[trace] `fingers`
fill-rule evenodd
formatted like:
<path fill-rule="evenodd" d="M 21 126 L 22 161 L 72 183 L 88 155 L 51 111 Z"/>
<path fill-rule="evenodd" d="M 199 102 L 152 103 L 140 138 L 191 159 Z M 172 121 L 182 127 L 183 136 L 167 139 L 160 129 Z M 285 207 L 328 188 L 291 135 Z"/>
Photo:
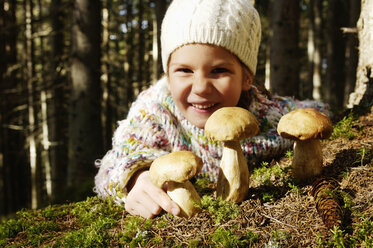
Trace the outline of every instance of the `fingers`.
<path fill-rule="evenodd" d="M 150 189 L 152 192 L 152 194 L 148 194 L 151 196 L 152 200 L 158 203 L 161 208 L 165 210 L 165 211 L 174 215 L 179 215 L 180 213 L 180 209 L 178 205 L 173 201 L 170 198 L 164 191 L 154 186 L 156 188 Z"/>
<path fill-rule="evenodd" d="M 159 205 L 155 202 L 144 192 L 139 191 L 135 189 L 128 194 L 127 200 L 125 206 L 126 211 L 130 213 L 132 215 L 139 215 L 145 218 L 151 218 L 160 213 L 162 209 Z"/>
<path fill-rule="evenodd" d="M 126 211 L 133 215 L 139 215 L 145 218 L 151 218 L 159 214 L 163 209 L 168 212 L 175 215 L 179 215 L 180 210 L 177 204 L 171 200 L 167 194 L 162 190 L 152 184 L 148 176 L 148 172 L 144 172 L 138 176 L 137 180 L 127 197 L 125 207 Z"/>

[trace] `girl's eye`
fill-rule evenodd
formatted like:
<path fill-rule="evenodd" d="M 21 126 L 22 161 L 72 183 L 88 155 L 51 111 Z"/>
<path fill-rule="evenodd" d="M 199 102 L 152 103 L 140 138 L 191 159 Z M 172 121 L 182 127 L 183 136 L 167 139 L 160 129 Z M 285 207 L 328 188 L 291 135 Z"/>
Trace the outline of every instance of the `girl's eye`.
<path fill-rule="evenodd" d="M 186 73 L 190 73 L 193 71 L 187 68 L 180 68 L 176 70 L 179 72 Z"/>
<path fill-rule="evenodd" d="M 212 73 L 215 74 L 224 73 L 229 72 L 229 70 L 225 68 L 216 68 L 212 70 Z"/>

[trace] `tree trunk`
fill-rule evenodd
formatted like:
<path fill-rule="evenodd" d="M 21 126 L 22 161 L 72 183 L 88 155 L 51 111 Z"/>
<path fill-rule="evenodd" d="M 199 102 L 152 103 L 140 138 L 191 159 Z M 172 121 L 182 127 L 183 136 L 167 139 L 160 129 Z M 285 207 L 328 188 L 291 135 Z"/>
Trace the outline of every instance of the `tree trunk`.
<path fill-rule="evenodd" d="M 359 60 L 357 70 L 357 79 L 355 88 L 354 92 L 350 95 L 348 107 L 351 108 L 357 105 L 365 107 L 372 106 L 373 104 L 373 38 L 373 1 L 369 0 L 361 0 L 361 13 L 357 25 L 358 29 L 359 47 Z"/>
<path fill-rule="evenodd" d="M 31 208 L 35 209 L 39 206 L 38 197 L 38 193 L 37 168 L 37 160 L 36 137 L 36 125 L 34 103 L 35 105 L 34 96 L 34 88 L 33 84 L 34 72 L 34 44 L 32 34 L 33 36 L 33 24 L 32 26 L 33 18 L 33 7 L 32 0 L 25 0 L 25 21 L 26 25 L 25 32 L 25 49 L 26 53 L 25 58 L 25 73 L 27 85 L 28 103 L 27 102 L 28 110 L 28 122 L 29 160 L 31 172 Z"/>
<path fill-rule="evenodd" d="M 143 0 L 138 0 L 138 42 L 137 47 L 138 57 L 137 78 L 139 92 L 143 90 L 144 83 L 143 80 L 144 79 L 143 75 L 144 71 L 143 69 L 145 66 L 144 61 L 146 46 L 145 48 L 145 43 L 143 25 L 144 11 L 144 7 Z"/>
<path fill-rule="evenodd" d="M 62 75 L 61 70 L 63 66 L 62 62 L 62 58 L 64 54 L 64 44 L 65 36 L 63 30 L 65 25 L 64 22 L 65 16 L 62 5 L 62 0 L 52 0 L 50 6 L 52 34 L 50 37 L 51 55 L 50 60 L 50 77 L 52 86 L 50 90 L 51 96 L 49 103 L 48 114 L 49 115 L 48 122 L 50 146 L 51 173 L 52 185 L 52 201 L 57 201 L 64 193 L 66 189 L 67 167 L 67 151 L 66 146 L 67 140 L 66 136 L 67 130 L 67 110 L 64 104 L 66 101 L 65 93 L 66 83 L 66 76 Z"/>
<path fill-rule="evenodd" d="M 102 141 L 101 108 L 100 66 L 101 22 L 101 10 L 100 1 L 96 0 L 74 0 L 72 32 L 71 80 L 71 92 L 69 110 L 69 154 L 68 177 L 68 186 L 73 190 L 79 189 L 82 195 L 74 195 L 79 199 L 92 191 L 93 178 L 96 173 L 94 165 L 94 160 L 102 156 L 103 146 Z"/>
<path fill-rule="evenodd" d="M 125 81 L 126 89 L 127 103 L 128 109 L 134 98 L 134 89 L 133 80 L 134 70 L 133 65 L 134 61 L 133 56 L 134 58 L 134 34 L 132 21 L 133 19 L 132 10 L 133 12 L 132 6 L 133 8 L 131 1 L 128 1 L 126 11 L 127 9 L 127 15 L 126 24 L 127 24 L 126 43 L 127 44 L 126 55 L 125 68 L 126 82 Z"/>
<path fill-rule="evenodd" d="M 313 26 L 314 30 L 313 45 L 314 49 L 313 56 L 312 89 L 312 98 L 316 100 L 321 100 L 321 96 L 322 94 L 321 89 L 322 83 L 321 85 L 322 79 L 322 55 L 321 57 L 322 51 L 321 45 L 322 35 L 322 0 L 313 0 L 313 6 L 310 7 L 313 8 L 314 24 Z"/>
<path fill-rule="evenodd" d="M 312 97 L 313 83 L 313 72 L 315 63 L 314 58 L 315 60 L 315 39 L 316 35 L 315 28 L 315 16 L 314 12 L 315 0 L 310 0 L 309 2 L 308 11 L 308 15 L 309 19 L 307 37 L 307 52 L 308 64 L 308 68 L 307 72 L 308 78 L 301 86 L 300 94 L 302 99 L 311 99 Z"/>
<path fill-rule="evenodd" d="M 298 46 L 299 20 L 299 1 L 293 0 L 275 0 L 273 6 L 273 10 L 272 14 L 273 22 L 273 34 L 271 44 L 271 58 L 270 81 L 272 94 L 285 95 L 299 97 L 299 50 Z"/>
<path fill-rule="evenodd" d="M 346 51 L 346 82 L 344 92 L 344 99 L 343 106 L 346 106 L 348 103 L 348 99 L 355 86 L 356 80 L 356 75 L 358 60 L 358 48 L 359 44 L 357 34 L 357 29 L 356 25 L 359 17 L 361 1 L 351 0 L 349 2 L 349 23 L 348 27 L 351 31 L 346 34 L 347 38 Z"/>
<path fill-rule="evenodd" d="M 1 162 L 0 169 L 0 215 L 8 214 L 25 207 L 29 207 L 30 197 L 30 170 L 27 155 L 24 132 L 23 128 L 24 116 L 20 113 L 16 113 L 10 112 L 18 106 L 27 104 L 27 100 L 22 92 L 25 88 L 25 84 L 16 78 L 20 67 L 17 63 L 17 44 L 16 39 L 19 31 L 16 24 L 16 0 L 7 1 L 7 8 L 5 8 L 4 1 L 0 4 L 1 11 L 0 19 L 2 30 L 7 32 L 0 32 L 0 95 L 0 158 Z M 16 91 L 13 89 L 21 89 Z"/>
<path fill-rule="evenodd" d="M 49 152 L 50 144 L 49 140 L 48 119 L 48 115 L 47 96 L 49 91 L 48 86 L 48 80 L 46 80 L 46 63 L 44 54 L 46 53 L 45 47 L 44 36 L 39 36 L 40 52 L 41 55 L 39 59 L 40 63 L 40 72 L 38 76 L 38 81 L 40 84 L 40 101 L 41 109 L 40 114 L 42 130 L 41 135 L 41 144 L 39 140 L 39 147 L 41 155 L 40 158 L 40 163 L 38 175 L 39 186 L 41 190 L 39 194 L 40 201 L 43 205 L 46 203 L 50 203 L 52 191 L 51 168 Z M 39 8 L 38 18 L 41 20 L 43 19 L 43 8 Z M 43 4 L 41 0 L 38 0 L 38 6 L 42 6 Z M 42 29 L 42 27 L 39 28 Z"/>
<path fill-rule="evenodd" d="M 347 14 L 346 0 L 331 0 L 328 7 L 327 30 L 326 40 L 327 44 L 327 66 L 326 79 L 325 98 L 332 108 L 337 109 L 343 106 L 345 79 L 345 55 L 346 41 L 340 28 L 347 26 L 347 22 L 345 21 Z"/>
<path fill-rule="evenodd" d="M 106 0 L 105 5 L 102 10 L 102 21 L 103 31 L 102 40 L 103 54 L 102 69 L 103 67 L 102 73 L 102 77 L 101 75 L 103 86 L 103 105 L 105 110 L 103 115 L 104 125 L 104 150 L 110 149 L 111 145 L 112 136 L 113 130 L 112 124 L 113 120 L 112 96 L 113 92 L 111 85 L 111 81 L 110 62 L 109 63 L 110 57 L 110 48 L 109 44 L 110 40 L 110 22 L 111 4 L 111 0 Z"/>
<path fill-rule="evenodd" d="M 156 63 L 155 77 L 154 78 L 158 79 L 161 75 L 163 71 L 161 59 L 161 49 L 160 42 L 161 26 L 163 18 L 167 9 L 168 4 L 166 0 L 156 0 L 155 3 L 155 27 L 153 27 L 153 35 L 155 36 L 153 40 L 154 44 L 153 53 L 154 58 L 153 58 Z"/>

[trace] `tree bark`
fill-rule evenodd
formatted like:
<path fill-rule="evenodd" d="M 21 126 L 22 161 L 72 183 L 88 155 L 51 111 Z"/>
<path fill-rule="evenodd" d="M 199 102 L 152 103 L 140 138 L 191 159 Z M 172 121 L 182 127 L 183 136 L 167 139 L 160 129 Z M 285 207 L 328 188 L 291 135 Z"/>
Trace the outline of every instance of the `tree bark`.
<path fill-rule="evenodd" d="M 345 56 L 346 42 L 342 32 L 341 28 L 346 26 L 347 7 L 345 0 L 330 0 L 328 7 L 328 13 L 326 34 L 327 52 L 327 64 L 325 92 L 325 98 L 332 108 L 338 109 L 343 107 L 345 80 Z"/>
<path fill-rule="evenodd" d="M 314 22 L 313 28 L 314 28 L 313 46 L 314 48 L 313 56 L 312 89 L 312 98 L 316 100 L 321 100 L 322 92 L 321 93 L 322 79 L 322 55 L 321 57 L 322 51 L 321 43 L 322 37 L 322 0 L 313 0 L 313 6 L 310 6 L 313 8 Z"/>
<path fill-rule="evenodd" d="M 126 52 L 125 71 L 126 79 L 126 90 L 127 103 L 128 109 L 134 98 L 134 87 L 133 83 L 134 67 L 133 68 L 134 61 L 133 56 L 134 58 L 134 34 L 132 21 L 133 19 L 133 13 L 132 15 L 133 7 L 132 2 L 128 0 L 126 9 L 127 11 L 127 16 L 126 23 L 127 27 L 126 40 L 127 47 Z"/>
<path fill-rule="evenodd" d="M 369 0 L 361 0 L 361 13 L 357 25 L 358 29 L 359 47 L 359 59 L 357 71 L 357 79 L 355 88 L 354 92 L 350 95 L 348 107 L 351 108 L 355 106 L 360 106 L 367 107 L 373 105 L 373 71 L 372 73 L 373 65 L 373 22 L 373 1 Z"/>
<path fill-rule="evenodd" d="M 93 178 L 96 173 L 94 165 L 95 159 L 101 157 L 103 152 L 101 116 L 101 97 L 100 74 L 100 55 L 101 33 L 101 8 L 99 0 L 75 0 L 73 13 L 72 36 L 71 75 L 71 92 L 69 110 L 69 154 L 68 177 L 68 186 L 72 189 L 79 189 L 82 195 L 76 197 L 80 199 L 93 190 L 88 187 L 93 186 Z"/>
<path fill-rule="evenodd" d="M 137 46 L 138 59 L 137 64 L 138 62 L 137 73 L 137 79 L 139 92 L 143 90 L 144 82 L 143 83 L 144 78 L 143 76 L 144 70 L 142 69 L 146 66 L 144 65 L 145 59 L 144 61 L 146 47 L 145 46 L 145 42 L 146 44 L 144 37 L 145 37 L 143 28 L 144 12 L 144 7 L 143 0 L 138 0 L 138 42 Z"/>
<path fill-rule="evenodd" d="M 349 95 L 353 92 L 356 82 L 356 75 L 358 60 L 358 48 L 359 44 L 357 35 L 357 27 L 356 27 L 360 12 L 361 1 L 351 0 L 349 2 L 349 23 L 348 28 L 355 31 L 355 32 L 344 34 L 347 36 L 346 53 L 346 82 L 344 92 L 344 99 L 343 106 L 347 106 L 348 102 Z"/>
<path fill-rule="evenodd" d="M 33 7 L 32 0 L 25 0 L 25 21 L 26 25 L 25 32 L 25 73 L 27 86 L 28 104 L 27 102 L 28 110 L 28 135 L 29 161 L 31 173 L 31 208 L 35 209 L 39 206 L 38 196 L 37 163 L 36 134 L 36 124 L 34 104 L 34 91 L 33 80 L 35 72 L 34 71 L 34 44 L 32 34 L 33 36 L 33 24 L 32 26 L 33 18 Z"/>
<path fill-rule="evenodd" d="M 61 69 L 64 66 L 62 60 L 64 53 L 64 41 L 66 37 L 63 31 L 65 24 L 64 22 L 65 18 L 64 9 L 62 4 L 62 0 L 52 0 L 50 6 L 51 22 L 52 34 L 50 38 L 51 55 L 50 60 L 50 71 L 51 87 L 50 91 L 51 97 L 48 103 L 48 122 L 50 146 L 51 173 L 52 185 L 52 201 L 56 202 L 64 193 L 66 189 L 67 177 L 67 145 L 67 135 L 66 137 L 68 123 L 67 120 L 67 110 L 64 104 L 67 100 L 65 96 L 66 92 L 66 76 L 62 74 Z"/>
<path fill-rule="evenodd" d="M 158 79 L 161 75 L 163 71 L 161 59 L 161 49 L 160 42 L 161 26 L 163 18 L 167 9 L 168 4 L 166 0 L 156 0 L 155 3 L 155 19 L 156 27 L 153 27 L 153 34 L 155 37 L 153 41 L 154 42 L 155 42 L 153 50 L 154 61 L 156 61 L 156 63 L 155 78 L 157 78 Z M 155 54 L 155 50 L 156 52 L 156 57 Z"/>
<path fill-rule="evenodd" d="M 18 106 L 27 104 L 27 100 L 25 96 L 22 92 L 25 88 L 25 84 L 16 78 L 21 67 L 17 62 L 17 36 L 19 31 L 16 24 L 16 0 L 9 1 L 3 1 L 0 5 L 1 11 L 0 19 L 2 30 L 0 33 L 0 96 L 0 159 L 2 163 L 0 170 L 0 215 L 5 215 L 16 211 L 22 208 L 29 207 L 30 197 L 30 172 L 29 163 L 27 157 L 26 142 L 22 126 L 25 119 L 23 113 L 10 112 Z"/>
<path fill-rule="evenodd" d="M 275 0 L 273 6 L 273 10 L 272 14 L 273 22 L 273 34 L 271 44 L 271 58 L 270 81 L 272 94 L 285 95 L 297 97 L 299 96 L 299 50 L 298 46 L 299 20 L 299 14 L 300 10 L 299 5 L 299 1 L 293 0 Z"/>
<path fill-rule="evenodd" d="M 103 104 L 105 110 L 103 116 L 104 122 L 104 150 L 110 149 L 112 137 L 113 129 L 113 108 L 112 104 L 113 92 L 111 84 L 112 84 L 111 80 L 110 55 L 110 24 L 111 20 L 110 17 L 112 5 L 110 0 L 106 0 L 102 12 L 102 19 L 103 33 L 102 38 L 103 56 L 102 69 L 103 67 L 102 74 L 102 80 L 104 92 L 103 95 Z"/>

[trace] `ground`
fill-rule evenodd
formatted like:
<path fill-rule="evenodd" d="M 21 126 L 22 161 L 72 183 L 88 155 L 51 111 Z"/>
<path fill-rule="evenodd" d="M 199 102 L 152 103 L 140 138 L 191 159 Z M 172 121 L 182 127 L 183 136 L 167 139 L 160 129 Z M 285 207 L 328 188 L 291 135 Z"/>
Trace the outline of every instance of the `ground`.
<path fill-rule="evenodd" d="M 94 196 L 82 202 L 51 206 L 46 208 L 34 211 L 26 210 L 18 212 L 16 217 L 3 221 L 0 225 L 0 246 L 11 247 L 187 247 L 373 247 L 373 107 L 372 110 L 350 114 L 347 112 L 335 117 L 333 138 L 323 142 L 324 165 L 322 175 L 299 183 L 290 176 L 291 151 L 281 158 L 263 163 L 252 172 L 251 185 L 247 199 L 238 205 L 225 202 L 214 199 L 214 186 L 205 179 L 200 179 L 194 183 L 203 197 L 201 205 L 202 211 L 190 219 L 177 218 L 169 214 L 163 214 L 151 220 L 145 220 L 139 217 L 131 217 L 120 207 L 109 201 L 103 201 Z M 325 200 L 313 197 L 311 193 L 315 181 L 321 178 L 337 181 L 336 188 L 326 189 Z M 340 226 L 330 229 L 326 228 L 326 217 L 339 219 Z"/>

